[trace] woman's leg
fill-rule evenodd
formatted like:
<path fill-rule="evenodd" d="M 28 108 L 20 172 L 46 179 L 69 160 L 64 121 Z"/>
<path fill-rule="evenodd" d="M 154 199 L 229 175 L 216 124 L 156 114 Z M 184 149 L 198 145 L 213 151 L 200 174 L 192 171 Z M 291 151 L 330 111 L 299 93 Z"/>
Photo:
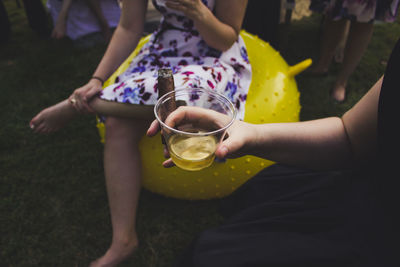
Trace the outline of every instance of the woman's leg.
<path fill-rule="evenodd" d="M 29 125 L 32 130 L 37 133 L 50 133 L 54 132 L 58 130 L 67 124 L 72 119 L 79 114 L 67 99 L 54 105 L 44 109 L 31 119 Z"/>
<path fill-rule="evenodd" d="M 332 96 L 336 101 L 341 102 L 345 100 L 346 92 L 346 88 L 347 82 L 350 76 L 354 71 L 361 59 L 369 43 L 372 36 L 373 28 L 373 23 L 362 23 L 354 21 L 351 24 L 349 31 L 348 38 L 346 46 L 344 53 L 344 57 L 342 66 L 340 71 L 336 79 L 334 87 L 332 91 Z"/>
<path fill-rule="evenodd" d="M 320 52 L 319 57 L 316 64 L 310 69 L 310 73 L 318 74 L 322 74 L 328 71 L 333 58 L 335 54 L 336 49 L 343 38 L 346 31 L 348 20 L 341 20 L 335 21 L 327 17 L 326 16 L 323 26 L 322 37 L 320 47 Z"/>
<path fill-rule="evenodd" d="M 81 115 L 76 110 L 68 100 L 66 99 L 54 105 L 44 109 L 40 112 L 31 120 L 29 124 L 33 131 L 39 133 L 49 133 L 57 131 L 77 116 Z M 112 116 L 128 118 L 133 118 L 150 119 L 154 118 L 153 111 L 153 106 L 141 105 L 133 105 L 102 100 L 96 96 L 90 103 L 90 106 L 95 110 L 97 114 L 101 114 L 107 116 Z"/>
<path fill-rule="evenodd" d="M 347 42 L 347 38 L 349 29 L 350 23 L 347 23 L 345 29 L 345 33 L 344 31 L 343 37 L 339 43 L 335 51 L 334 60 L 337 63 L 343 63 L 344 53 L 345 47 Z"/>
<path fill-rule="evenodd" d="M 91 264 L 92 267 L 97 266 L 115 266 L 122 261 L 131 255 L 138 246 L 138 239 L 135 228 L 136 216 L 136 212 L 141 184 L 141 164 L 140 153 L 138 147 L 139 142 L 144 133 L 149 121 L 143 121 L 131 119 L 111 117 L 107 117 L 105 124 L 106 128 L 104 158 L 104 165 L 108 197 L 111 216 L 113 236 L 111 245 L 105 254 Z"/>
<path fill-rule="evenodd" d="M 90 267 L 103 266 L 115 266 L 122 261 L 131 255 L 138 246 L 138 239 L 135 228 L 136 212 L 141 184 L 141 166 L 140 153 L 138 148 L 139 142 L 144 134 L 153 116 L 153 106 L 147 106 L 118 103 L 102 100 L 98 98 L 94 98 L 89 104 L 97 113 L 106 115 L 107 117 L 105 125 L 106 129 L 104 155 L 104 166 L 106 182 L 112 225 L 113 235 L 111 245 L 104 255 L 92 263 Z M 31 126 L 35 131 L 43 133 L 49 133 L 60 128 L 74 118 L 79 114 L 67 99 L 42 111 L 32 119 Z"/>

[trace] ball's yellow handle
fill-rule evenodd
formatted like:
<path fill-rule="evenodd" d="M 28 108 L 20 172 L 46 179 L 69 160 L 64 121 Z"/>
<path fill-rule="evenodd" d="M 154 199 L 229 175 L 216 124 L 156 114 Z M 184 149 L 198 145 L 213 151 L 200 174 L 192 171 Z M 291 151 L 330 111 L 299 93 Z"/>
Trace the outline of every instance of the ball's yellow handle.
<path fill-rule="evenodd" d="M 293 77 L 300 73 L 306 69 L 312 64 L 312 60 L 311 59 L 307 59 L 293 66 L 289 67 L 288 74 L 288 76 Z"/>

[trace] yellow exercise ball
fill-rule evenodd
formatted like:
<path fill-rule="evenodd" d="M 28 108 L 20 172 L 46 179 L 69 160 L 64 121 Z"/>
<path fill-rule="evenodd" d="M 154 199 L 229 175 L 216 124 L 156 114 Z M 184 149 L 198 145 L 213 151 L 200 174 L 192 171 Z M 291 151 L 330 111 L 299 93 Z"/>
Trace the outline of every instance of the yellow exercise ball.
<path fill-rule="evenodd" d="M 235 159 L 228 159 L 222 162 L 215 161 L 210 167 L 199 171 L 185 171 L 177 167 L 169 168 L 163 168 L 162 163 L 165 159 L 163 155 L 163 147 L 158 136 L 151 138 L 144 136 L 140 143 L 143 171 L 143 187 L 152 192 L 173 198 L 195 200 L 219 198 L 229 195 L 249 179 L 266 167 L 270 166 L 273 162 L 253 156 L 246 156 Z M 298 121 L 300 111 L 299 94 L 294 77 L 310 65 L 312 60 L 308 59 L 290 67 L 275 49 L 271 47 L 268 43 L 243 30 L 241 34 L 247 48 L 249 59 L 252 65 L 252 79 L 245 106 L 245 114 L 244 121 L 258 124 L 276 122 L 291 122 Z M 120 67 L 107 81 L 104 86 L 111 84 L 129 65 L 132 59 L 143 45 L 149 40 L 149 36 L 145 36 L 141 41 L 136 49 Z M 104 142 L 104 123 L 98 122 L 97 126 L 99 130 L 101 141 Z"/>

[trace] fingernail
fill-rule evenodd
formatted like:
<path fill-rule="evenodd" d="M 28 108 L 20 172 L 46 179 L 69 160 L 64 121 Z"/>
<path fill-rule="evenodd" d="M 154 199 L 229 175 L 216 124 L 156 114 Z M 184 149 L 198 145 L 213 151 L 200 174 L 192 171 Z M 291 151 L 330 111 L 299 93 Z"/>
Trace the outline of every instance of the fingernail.
<path fill-rule="evenodd" d="M 228 153 L 228 148 L 224 146 L 220 148 L 220 150 L 224 156 Z"/>
<path fill-rule="evenodd" d="M 29 125 L 31 129 L 34 129 L 35 126 L 32 124 Z"/>

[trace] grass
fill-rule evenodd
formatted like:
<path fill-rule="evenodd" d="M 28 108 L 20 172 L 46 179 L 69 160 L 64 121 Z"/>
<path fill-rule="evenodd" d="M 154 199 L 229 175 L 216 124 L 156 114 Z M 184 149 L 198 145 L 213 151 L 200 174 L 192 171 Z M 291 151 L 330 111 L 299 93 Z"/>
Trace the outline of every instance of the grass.
<path fill-rule="evenodd" d="M 86 82 L 104 52 L 105 45 L 78 49 L 67 41 L 58 42 L 39 39 L 29 27 L 22 9 L 17 8 L 14 1 L 5 1 L 12 25 L 12 37 L 8 44 L 0 46 L 0 124 L 0 260 L 2 266 L 87 266 L 90 261 L 101 255 L 108 247 L 112 235 L 102 165 L 102 148 L 93 117 L 86 117 L 74 121 L 61 131 L 47 136 L 33 135 L 28 126 L 30 118 L 43 108 L 68 97 L 72 89 Z M 121 266 L 171 266 L 174 260 L 200 231 L 220 223 L 222 219 L 218 212 L 218 200 L 188 201 L 167 198 L 143 190 L 140 199 L 137 228 L 141 242 L 141 246 L 136 256 Z M 349 82 L 350 93 L 346 104 L 333 105 L 327 96 L 339 67 L 335 65 L 329 75 L 323 78 L 297 77 L 298 88 L 301 93 L 301 120 L 340 115 L 353 105 L 383 73 L 387 59 L 395 42 L 400 35 L 400 23 L 376 25 L 370 46 Z M 309 57 L 315 59 L 318 43 L 320 16 L 314 15 L 295 22 L 287 29 L 288 44 L 282 55 L 290 65 Z"/>

